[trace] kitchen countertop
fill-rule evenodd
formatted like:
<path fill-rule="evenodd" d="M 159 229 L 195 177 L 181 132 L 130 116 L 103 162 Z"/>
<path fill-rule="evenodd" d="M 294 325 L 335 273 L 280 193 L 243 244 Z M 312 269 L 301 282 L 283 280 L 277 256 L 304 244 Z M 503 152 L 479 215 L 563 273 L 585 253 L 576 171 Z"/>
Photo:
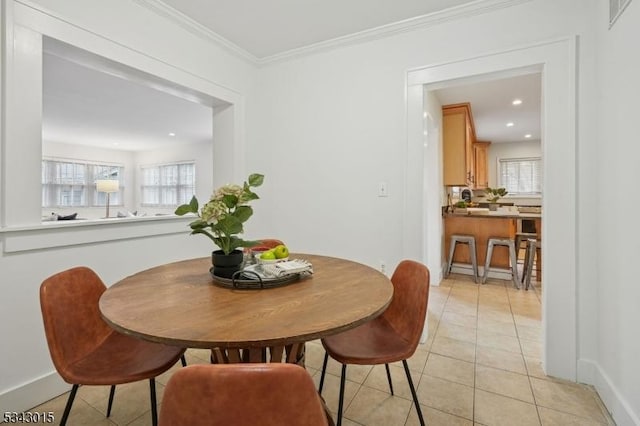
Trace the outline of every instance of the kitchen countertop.
<path fill-rule="evenodd" d="M 485 213 L 471 213 L 467 212 L 463 213 L 446 213 L 442 216 L 447 217 L 458 217 L 481 218 L 501 218 L 524 219 L 542 219 L 542 213 L 530 213 L 508 212 L 490 211 Z"/>

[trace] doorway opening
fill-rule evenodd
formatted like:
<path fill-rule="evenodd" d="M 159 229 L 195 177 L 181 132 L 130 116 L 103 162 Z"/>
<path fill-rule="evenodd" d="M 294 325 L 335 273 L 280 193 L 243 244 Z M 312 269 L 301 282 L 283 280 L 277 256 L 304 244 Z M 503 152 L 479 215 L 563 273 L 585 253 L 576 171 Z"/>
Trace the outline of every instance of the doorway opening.
<path fill-rule="evenodd" d="M 428 66 L 409 71 L 407 77 L 407 194 L 420 194 L 423 198 L 408 201 L 405 224 L 406 255 L 423 259 L 428 266 L 437 265 L 432 277 L 435 283 L 441 281 L 443 258 L 441 244 L 431 244 L 435 239 L 440 243 L 443 237 L 442 221 L 433 220 L 442 216 L 444 192 L 441 178 L 436 182 L 427 179 L 436 169 L 442 176 L 441 151 L 424 145 L 429 143 L 425 133 L 425 88 L 444 87 L 471 81 L 479 82 L 489 79 L 503 78 L 531 73 L 540 73 L 542 77 L 542 131 L 541 136 L 543 164 L 545 205 L 543 211 L 542 248 L 544 269 L 541 276 L 546 288 L 542 295 L 542 365 L 546 374 L 575 382 L 577 375 L 577 363 L 576 256 L 576 200 L 573 184 L 576 171 L 575 98 L 575 44 L 571 38 L 550 42 L 438 65 Z M 426 231 L 420 235 L 410 234 L 417 226 Z"/>

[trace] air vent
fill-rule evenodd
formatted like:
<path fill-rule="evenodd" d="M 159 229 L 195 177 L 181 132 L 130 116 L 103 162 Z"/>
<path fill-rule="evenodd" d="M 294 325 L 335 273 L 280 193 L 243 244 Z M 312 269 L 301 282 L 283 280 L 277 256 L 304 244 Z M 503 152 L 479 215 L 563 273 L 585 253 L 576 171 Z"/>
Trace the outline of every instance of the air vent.
<path fill-rule="evenodd" d="M 632 0 L 609 0 L 610 5 L 610 9 L 609 28 L 611 28 Z"/>

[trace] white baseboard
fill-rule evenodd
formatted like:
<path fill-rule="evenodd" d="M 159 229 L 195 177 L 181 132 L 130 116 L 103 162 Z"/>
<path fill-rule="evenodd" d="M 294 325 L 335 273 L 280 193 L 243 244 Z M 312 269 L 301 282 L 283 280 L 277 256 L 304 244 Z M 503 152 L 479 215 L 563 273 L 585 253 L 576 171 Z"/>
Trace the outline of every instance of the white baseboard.
<path fill-rule="evenodd" d="M 0 412 L 19 412 L 26 411 L 60 395 L 70 390 L 71 386 L 62 380 L 60 376 L 54 371 L 35 380 L 12 389 L 0 394 Z"/>
<path fill-rule="evenodd" d="M 637 413 L 634 413 L 633 409 L 608 376 L 595 361 L 586 359 L 580 359 L 577 364 L 578 370 L 578 381 L 582 383 L 592 384 L 595 388 L 617 426 L 640 426 L 640 418 Z"/>

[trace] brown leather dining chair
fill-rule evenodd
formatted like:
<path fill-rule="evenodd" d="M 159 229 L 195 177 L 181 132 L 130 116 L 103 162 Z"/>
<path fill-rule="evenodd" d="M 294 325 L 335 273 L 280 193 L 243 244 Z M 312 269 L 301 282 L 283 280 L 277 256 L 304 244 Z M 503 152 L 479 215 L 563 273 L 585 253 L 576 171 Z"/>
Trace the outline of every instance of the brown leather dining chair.
<path fill-rule="evenodd" d="M 283 241 L 276 239 L 261 239 L 263 240 L 259 240 L 259 246 L 269 248 L 269 249 L 274 248 L 279 245 L 284 245 Z"/>
<path fill-rule="evenodd" d="M 159 426 L 201 426 L 220 425 L 249 426 L 271 426 L 290 425 L 321 426 L 334 425 L 327 413 L 308 372 L 298 365 L 283 363 L 254 363 L 243 364 L 191 365 L 176 372 L 167 383 L 162 402 L 159 422 Z"/>
<path fill-rule="evenodd" d="M 393 396 L 393 388 L 388 363 L 402 361 L 421 426 L 425 424 L 408 366 L 407 359 L 413 355 L 417 347 L 424 325 L 427 309 L 430 280 L 430 272 L 424 264 L 409 260 L 404 260 L 399 264 L 391 278 L 394 289 L 393 299 L 385 311 L 378 317 L 360 326 L 335 335 L 323 338 L 322 343 L 326 351 L 318 391 L 322 392 L 327 363 L 329 356 L 342 364 L 337 424 L 341 426 L 347 364 L 370 365 L 385 364 L 390 390 Z"/>
<path fill-rule="evenodd" d="M 57 371 L 66 382 L 73 385 L 60 424 L 65 426 L 79 385 L 111 385 L 107 414 L 109 418 L 116 385 L 149 379 L 153 425 L 157 425 L 157 411 L 155 389 L 155 377 L 171 368 L 182 356 L 185 349 L 145 341 L 127 336 L 114 330 L 102 319 L 99 309 L 99 299 L 106 289 L 105 285 L 95 272 L 86 267 L 77 267 L 56 274 L 43 281 L 40 288 L 40 301 L 47 341 L 52 360 Z"/>

